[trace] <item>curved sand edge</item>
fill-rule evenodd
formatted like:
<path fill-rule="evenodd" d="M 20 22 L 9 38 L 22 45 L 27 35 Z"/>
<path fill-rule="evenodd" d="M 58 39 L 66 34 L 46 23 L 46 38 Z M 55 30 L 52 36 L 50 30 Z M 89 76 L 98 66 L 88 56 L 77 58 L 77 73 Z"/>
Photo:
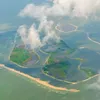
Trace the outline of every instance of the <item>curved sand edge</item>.
<path fill-rule="evenodd" d="M 12 47 L 9 55 L 8 58 L 9 61 L 22 68 L 26 68 L 27 70 L 28 67 L 23 66 L 16 63 L 11 60 L 10 57 L 12 53 L 15 46 L 17 35 L 17 33 L 16 33 L 13 44 L 13 47 Z M 34 52 L 38 59 L 35 63 L 36 64 L 39 62 L 40 58 L 40 57 L 34 50 Z M 0 64 L 0 68 L 1 66 L 2 65 L 4 64 Z"/>
<path fill-rule="evenodd" d="M 9 55 L 8 60 L 14 64 L 22 68 L 27 68 L 25 69 L 29 68 L 18 64 L 17 63 L 12 61 L 10 58 L 12 51 L 13 53 L 14 46 L 13 49 L 12 49 L 10 54 Z M 39 62 L 40 58 L 40 56 L 35 52 L 34 52 L 38 59 L 35 63 L 36 64 Z"/>
<path fill-rule="evenodd" d="M 40 80 L 39 78 L 35 78 L 27 74 L 21 72 L 13 69 L 5 66 L 4 64 L 0 64 L 0 67 L 4 68 L 10 71 L 18 74 L 27 78 L 31 79 L 31 80 L 36 82 L 49 88 L 56 90 L 63 91 L 76 92 L 80 92 L 80 90 L 74 89 L 69 89 L 62 87 L 57 87 L 52 85 L 45 81 Z"/>
<path fill-rule="evenodd" d="M 85 33 L 87 34 L 87 38 L 94 43 L 98 44 L 99 46 L 100 44 L 100 42 L 98 42 L 90 38 L 89 33 Z"/>
<path fill-rule="evenodd" d="M 69 25 L 73 25 L 71 26 L 75 27 L 75 29 L 71 31 L 64 31 L 59 28 L 58 29 L 58 25 L 55 26 L 55 29 L 60 32 L 66 33 L 70 33 L 73 32 L 78 31 L 78 26 L 77 26 L 73 24 L 69 23 Z"/>

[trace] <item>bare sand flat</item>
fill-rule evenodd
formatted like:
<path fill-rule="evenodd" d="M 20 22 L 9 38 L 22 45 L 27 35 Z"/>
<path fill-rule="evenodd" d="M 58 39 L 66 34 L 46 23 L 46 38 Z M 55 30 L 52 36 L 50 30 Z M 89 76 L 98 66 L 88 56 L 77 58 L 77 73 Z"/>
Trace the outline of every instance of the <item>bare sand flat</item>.
<path fill-rule="evenodd" d="M 4 67 L 4 64 L 0 64 L 0 67 Z"/>

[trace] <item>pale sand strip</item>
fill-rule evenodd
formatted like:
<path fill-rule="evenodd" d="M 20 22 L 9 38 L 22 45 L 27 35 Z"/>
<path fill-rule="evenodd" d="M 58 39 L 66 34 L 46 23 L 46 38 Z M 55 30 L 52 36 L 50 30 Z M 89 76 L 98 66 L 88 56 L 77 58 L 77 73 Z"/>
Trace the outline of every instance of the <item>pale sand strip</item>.
<path fill-rule="evenodd" d="M 94 40 L 89 37 L 89 33 L 86 33 L 89 40 L 92 41 L 92 42 L 97 44 L 100 45 L 100 42 L 98 42 Z"/>
<path fill-rule="evenodd" d="M 78 31 L 78 26 L 76 26 L 72 24 L 69 23 L 69 25 L 71 25 L 76 28 L 74 30 L 65 32 L 65 31 L 59 29 L 58 25 L 55 26 L 55 29 L 60 32 L 66 33 L 70 33 L 73 32 Z"/>
<path fill-rule="evenodd" d="M 40 84 L 50 88 L 53 89 L 63 91 L 75 92 L 79 92 L 81 90 L 73 89 L 69 89 L 62 87 L 57 87 L 52 85 L 45 81 L 40 80 L 39 78 L 35 78 L 27 74 L 25 74 L 19 71 L 15 70 L 11 68 L 6 67 L 4 64 L 0 64 L 0 67 L 2 67 L 12 72 L 14 72 L 27 78 L 31 79 L 31 80 L 36 82 Z"/>

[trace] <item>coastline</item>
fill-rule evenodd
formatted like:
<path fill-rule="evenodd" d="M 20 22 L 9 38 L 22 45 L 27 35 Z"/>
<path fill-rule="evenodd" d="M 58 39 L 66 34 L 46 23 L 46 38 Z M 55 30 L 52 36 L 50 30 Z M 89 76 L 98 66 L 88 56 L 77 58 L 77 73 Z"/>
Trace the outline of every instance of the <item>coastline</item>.
<path fill-rule="evenodd" d="M 23 66 L 16 63 L 10 60 L 10 57 L 12 53 L 15 46 L 17 35 L 17 33 L 16 33 L 13 44 L 13 47 L 11 48 L 11 52 L 9 53 L 8 60 L 14 64 L 22 68 L 23 68 L 27 69 L 28 67 Z M 40 57 L 34 50 L 34 54 L 37 56 L 38 60 L 34 63 L 37 64 L 39 62 L 40 58 Z"/>
<path fill-rule="evenodd" d="M 98 42 L 94 40 L 89 37 L 89 33 L 85 33 L 87 34 L 87 38 L 94 43 L 98 44 L 99 46 L 100 44 L 100 42 Z"/>
<path fill-rule="evenodd" d="M 71 84 L 73 84 L 73 85 L 86 82 L 96 77 L 100 76 L 100 74 L 97 74 L 83 80 L 75 82 L 72 82 L 65 80 L 58 79 L 48 74 L 44 73 L 43 69 L 41 68 L 42 73 L 47 76 L 59 81 Z M 81 68 L 82 63 L 80 61 L 80 64 L 78 66 L 78 70 L 82 69 Z M 49 63 L 48 62 L 49 57 L 48 57 L 45 63 Z M 73 59 L 75 58 L 70 58 Z"/>
<path fill-rule="evenodd" d="M 27 69 L 29 68 L 18 64 L 14 62 L 10 59 L 10 55 L 8 58 L 9 61 L 18 66 L 21 68 Z M 36 64 L 39 62 L 40 58 L 40 56 L 34 52 L 36 55 L 38 59 L 35 63 Z"/>
<path fill-rule="evenodd" d="M 72 24 L 69 23 L 69 25 L 73 25 L 71 26 L 75 27 L 75 29 L 71 31 L 66 32 L 62 30 L 61 31 L 58 27 L 58 25 L 55 26 L 55 29 L 60 32 L 66 33 L 70 33 L 73 32 L 78 31 L 78 26 L 76 26 Z"/>
<path fill-rule="evenodd" d="M 35 78 L 29 75 L 16 70 L 5 66 L 4 64 L 0 64 L 0 67 L 4 68 L 10 71 L 25 77 L 37 83 L 47 87 L 51 89 L 57 90 L 60 91 L 75 92 L 80 92 L 80 90 L 74 89 L 69 89 L 62 87 L 57 87 L 52 85 L 45 81 L 40 80 L 39 78 Z"/>
<path fill-rule="evenodd" d="M 10 60 L 10 57 L 12 53 L 16 43 L 16 39 L 18 35 L 17 34 L 16 32 L 14 40 L 13 45 L 9 54 L 8 59 L 10 62 L 20 67 L 20 68 L 24 68 L 27 69 L 29 67 L 22 66 Z M 40 56 L 34 51 L 33 51 L 35 55 L 36 55 L 38 59 L 35 63 L 36 64 L 39 62 L 40 58 Z"/>

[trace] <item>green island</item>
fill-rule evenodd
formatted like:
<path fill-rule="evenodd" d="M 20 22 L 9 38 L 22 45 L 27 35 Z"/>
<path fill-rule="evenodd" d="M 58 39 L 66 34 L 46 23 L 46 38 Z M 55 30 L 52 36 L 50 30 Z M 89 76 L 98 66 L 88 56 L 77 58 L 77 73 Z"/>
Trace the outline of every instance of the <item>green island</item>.
<path fill-rule="evenodd" d="M 81 72 L 82 71 L 86 74 L 87 78 L 91 77 L 97 74 L 91 69 L 87 68 L 81 68 Z"/>
<path fill-rule="evenodd" d="M 46 65 L 43 69 L 44 73 L 48 74 L 56 78 L 61 79 L 65 79 L 67 75 L 66 76 L 67 70 L 69 67 L 69 65 L 65 62 L 58 62 L 60 63 L 55 63 Z"/>
<path fill-rule="evenodd" d="M 27 50 L 23 48 L 15 47 L 12 52 L 10 56 L 10 60 L 20 65 L 23 65 L 27 62 L 32 59 L 32 57 L 31 53 Z"/>
<path fill-rule="evenodd" d="M 74 52 L 76 50 L 74 49 L 70 49 L 72 48 L 65 50 L 63 53 L 63 51 L 55 52 L 51 53 L 50 57 L 49 58 L 46 62 L 45 65 L 42 70 L 44 73 L 45 74 L 49 76 L 59 80 L 59 79 L 66 82 L 68 82 L 77 82 L 73 80 L 73 79 L 70 81 L 69 80 L 70 74 L 73 74 L 74 73 L 72 69 L 72 67 L 76 68 L 76 73 L 78 72 L 83 79 L 84 81 L 84 77 L 82 76 L 83 74 L 81 73 L 85 73 L 85 78 L 87 79 L 94 76 L 95 74 L 96 76 L 96 72 L 91 69 L 87 67 L 88 68 L 83 68 L 79 67 L 82 65 L 80 64 L 86 62 L 86 59 L 82 58 L 77 58 L 79 57 L 73 58 L 71 58 L 67 56 L 66 55 L 68 55 Z M 78 81 L 82 81 L 83 80 L 79 80 L 75 79 L 77 80 L 78 83 Z M 71 73 L 68 72 L 70 69 Z M 66 52 L 67 50 L 68 53 L 66 54 Z M 75 63 L 77 64 L 72 64 Z M 67 79 L 68 81 L 66 81 Z"/>
<path fill-rule="evenodd" d="M 82 58 L 75 58 L 73 59 L 77 60 L 81 62 L 84 62 L 86 60 Z"/>
<path fill-rule="evenodd" d="M 74 52 L 75 52 L 76 49 L 68 49 L 66 52 L 67 55 L 72 54 Z"/>
<path fill-rule="evenodd" d="M 44 67 L 42 69 L 43 73 L 51 77 L 62 80 L 66 80 L 67 78 L 68 72 L 71 66 L 70 60 L 72 60 L 68 57 L 66 56 L 69 55 L 73 53 L 73 51 L 74 53 L 76 49 L 74 47 L 73 49 L 68 46 L 62 39 L 59 44 L 58 42 L 57 46 L 56 44 L 57 48 L 54 52 L 51 52 L 49 58 L 46 62 Z M 80 60 L 79 58 L 78 60 Z"/>
<path fill-rule="evenodd" d="M 70 63 L 64 58 L 60 58 L 56 57 L 56 53 L 54 56 L 54 53 L 52 53 L 45 65 L 45 67 L 43 67 L 43 69 L 44 73 L 49 75 L 58 79 L 66 79 L 67 75 L 68 67 L 69 69 Z"/>

